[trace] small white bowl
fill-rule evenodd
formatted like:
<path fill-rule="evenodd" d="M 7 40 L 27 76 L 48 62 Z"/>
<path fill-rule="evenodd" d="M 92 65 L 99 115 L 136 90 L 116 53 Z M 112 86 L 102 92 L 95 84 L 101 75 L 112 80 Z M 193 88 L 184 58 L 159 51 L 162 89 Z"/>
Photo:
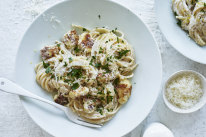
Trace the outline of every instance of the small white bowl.
<path fill-rule="evenodd" d="M 205 77 L 201 74 L 197 72 L 190 70 L 182 70 L 177 72 L 176 72 L 171 75 L 165 83 L 163 89 L 163 98 L 165 103 L 168 108 L 175 112 L 180 113 L 191 113 L 196 111 L 203 107 L 206 103 L 206 81 Z M 170 102 L 168 100 L 166 96 L 165 95 L 167 84 L 174 78 L 179 75 L 184 74 L 186 73 L 195 74 L 196 76 L 200 78 L 203 90 L 203 95 L 200 99 L 199 102 L 190 108 L 186 109 L 182 109 L 177 107 Z"/>

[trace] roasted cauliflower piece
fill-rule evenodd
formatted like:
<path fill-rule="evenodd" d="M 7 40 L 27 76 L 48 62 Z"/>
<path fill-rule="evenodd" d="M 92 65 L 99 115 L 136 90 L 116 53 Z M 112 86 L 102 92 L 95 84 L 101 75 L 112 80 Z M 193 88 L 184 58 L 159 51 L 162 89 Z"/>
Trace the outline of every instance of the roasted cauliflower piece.
<path fill-rule="evenodd" d="M 89 88 L 85 87 L 79 87 L 79 88 L 75 90 L 71 90 L 69 93 L 69 97 L 73 99 L 83 96 L 87 95 L 89 92 Z"/>
<path fill-rule="evenodd" d="M 58 47 L 54 47 L 56 46 L 52 47 L 45 47 L 42 49 L 41 49 L 40 53 L 41 51 L 41 55 L 43 60 L 48 59 L 55 56 L 57 53 L 58 55 L 59 50 Z"/>
<path fill-rule="evenodd" d="M 123 104 L 127 102 L 131 94 L 132 86 L 129 80 L 125 79 L 123 80 L 119 80 L 121 81 L 117 84 L 116 89 L 117 93 L 119 98 L 118 97 L 118 102 L 121 104 Z"/>
<path fill-rule="evenodd" d="M 70 32 L 69 32 L 64 35 L 64 39 L 63 42 L 69 50 L 70 48 L 71 50 L 71 48 L 76 46 L 77 44 L 78 46 L 79 36 L 78 37 L 77 32 L 74 30 Z"/>

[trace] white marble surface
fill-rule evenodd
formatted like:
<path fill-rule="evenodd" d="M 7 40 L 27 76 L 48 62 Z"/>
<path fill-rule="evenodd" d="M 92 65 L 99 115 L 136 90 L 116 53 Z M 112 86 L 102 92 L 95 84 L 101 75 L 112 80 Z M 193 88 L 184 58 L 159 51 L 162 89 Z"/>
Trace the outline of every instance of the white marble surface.
<path fill-rule="evenodd" d="M 34 12 L 37 10 L 42 11 L 54 4 L 62 0 L 0 0 L 0 61 L 0 76 L 10 78 L 8 79 L 13 79 L 15 59 L 19 43 L 23 35 L 27 28 L 31 23 L 39 12 Z M 201 73 L 206 76 L 206 66 L 192 61 L 186 58 L 173 49 L 170 45 L 165 39 L 162 35 L 158 27 L 157 22 L 155 17 L 154 4 L 154 0 L 115 0 L 129 8 L 137 14 L 139 14 L 144 21 L 149 27 L 152 31 L 156 39 L 161 50 L 163 66 L 163 83 L 169 75 L 174 72 L 178 70 L 185 69 L 190 69 L 195 70 Z M 149 123 L 156 121 L 162 122 L 171 129 L 174 133 L 176 137 L 206 137 L 206 106 L 200 110 L 194 113 L 185 115 L 173 113 L 166 107 L 160 94 L 158 99 L 153 109 L 147 118 L 137 128 L 127 135 L 127 137 L 139 137 L 142 128 Z M 17 96 L 4 93 L 0 92 L 1 101 L 0 106 L 0 137 L 52 137 L 50 135 L 38 127 L 38 125 L 33 122 L 26 112 L 21 104 L 19 99 Z"/>

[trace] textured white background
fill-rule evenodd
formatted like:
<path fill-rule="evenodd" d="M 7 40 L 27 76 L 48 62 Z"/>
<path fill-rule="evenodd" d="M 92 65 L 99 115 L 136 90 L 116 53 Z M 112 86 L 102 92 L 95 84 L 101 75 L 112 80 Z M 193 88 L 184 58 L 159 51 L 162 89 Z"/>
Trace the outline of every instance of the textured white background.
<path fill-rule="evenodd" d="M 6 77 L 10 79 L 13 79 L 15 59 L 19 43 L 23 35 L 27 28 L 38 14 L 42 11 L 46 9 L 56 3 L 63 0 L 0 0 L 0 77 Z M 173 49 L 170 45 L 165 39 L 162 35 L 159 29 L 155 16 L 154 4 L 154 0 L 115 0 L 129 8 L 137 14 L 141 15 L 140 16 L 149 27 L 152 31 L 158 43 L 159 47 L 161 51 L 163 66 L 163 83 L 169 75 L 176 71 L 183 69 L 190 69 L 195 70 L 201 73 L 206 76 L 206 66 L 192 61 L 186 58 Z M 142 128 L 149 123 L 156 121 L 162 122 L 170 128 L 174 133 L 176 137 L 206 137 L 206 107 L 203 108 L 195 113 L 183 115 L 172 112 L 164 105 L 163 101 L 161 93 L 153 109 L 148 117 L 143 121 L 141 125 L 131 132 L 127 137 L 139 137 Z M 17 96 L 4 93 L 0 92 L 0 137 L 52 137 L 50 135 L 38 127 L 31 119 L 26 112 L 21 104 L 19 99 Z"/>

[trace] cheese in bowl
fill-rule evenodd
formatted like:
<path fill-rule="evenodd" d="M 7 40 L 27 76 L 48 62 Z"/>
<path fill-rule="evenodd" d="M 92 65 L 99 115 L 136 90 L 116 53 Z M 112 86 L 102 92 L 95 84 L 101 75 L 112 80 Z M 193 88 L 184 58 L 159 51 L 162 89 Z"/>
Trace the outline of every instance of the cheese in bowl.
<path fill-rule="evenodd" d="M 176 109 L 180 110 L 178 111 L 184 110 L 188 110 L 193 109 L 197 106 L 202 107 L 204 103 L 201 102 L 205 102 L 203 96 L 204 98 L 204 93 L 205 77 L 200 74 L 193 71 L 181 71 L 174 74 L 170 77 L 166 83 L 165 87 L 164 96 L 164 100 L 167 106 L 170 108 L 172 107 L 173 110 Z"/>

